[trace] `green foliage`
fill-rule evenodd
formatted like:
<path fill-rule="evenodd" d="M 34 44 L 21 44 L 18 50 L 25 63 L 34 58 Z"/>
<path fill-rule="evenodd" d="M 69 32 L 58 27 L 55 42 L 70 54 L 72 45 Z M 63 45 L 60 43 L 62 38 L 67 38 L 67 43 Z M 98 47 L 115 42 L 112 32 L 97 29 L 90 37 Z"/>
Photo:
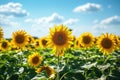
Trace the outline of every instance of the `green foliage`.
<path fill-rule="evenodd" d="M 94 48 L 95 49 L 83 50 L 67 49 L 69 50 L 65 51 L 64 56 L 60 57 L 59 64 L 59 70 L 60 80 L 101 80 L 120 80 L 120 51 L 116 51 L 112 54 L 108 55 L 103 55 L 99 50 Z M 42 72 L 38 74 L 35 72 L 35 68 L 32 67 L 28 65 L 27 60 L 28 55 L 33 54 L 31 53 L 35 51 L 25 51 L 19 52 L 11 51 L 1 52 L 0 55 L 0 80 L 37 80 L 51 80 L 53 79 L 49 79 L 45 71 Z M 41 66 L 46 65 L 53 66 L 57 73 L 57 57 L 56 57 L 51 49 L 38 49 L 40 50 L 35 50 L 38 52 L 43 56 L 43 61 L 41 65 Z"/>

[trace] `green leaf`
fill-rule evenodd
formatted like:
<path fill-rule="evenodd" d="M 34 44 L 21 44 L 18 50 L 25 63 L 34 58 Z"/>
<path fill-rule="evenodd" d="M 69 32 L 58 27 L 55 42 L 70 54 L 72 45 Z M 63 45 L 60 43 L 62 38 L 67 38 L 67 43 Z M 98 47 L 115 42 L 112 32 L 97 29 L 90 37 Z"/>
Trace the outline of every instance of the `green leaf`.
<path fill-rule="evenodd" d="M 83 65 L 82 68 L 88 69 L 88 71 L 91 67 L 96 66 L 97 63 L 96 62 L 91 64 L 90 63 L 88 64 Z"/>
<path fill-rule="evenodd" d="M 29 71 L 28 75 L 30 79 L 31 79 L 36 76 L 37 72 L 36 74 L 35 69 L 29 69 Z"/>
<path fill-rule="evenodd" d="M 87 72 L 88 77 L 93 78 L 100 78 L 102 76 L 102 72 L 96 67 L 91 67 Z"/>
<path fill-rule="evenodd" d="M 0 75 L 4 75 L 5 72 L 7 68 L 5 65 L 1 67 L 0 70 Z"/>
<path fill-rule="evenodd" d="M 97 69 L 98 68 L 102 71 L 103 71 L 111 66 L 109 63 L 105 65 L 97 65 Z"/>
<path fill-rule="evenodd" d="M 15 74 L 11 76 L 9 80 L 18 80 L 19 76 L 18 74 Z"/>
<path fill-rule="evenodd" d="M 64 76 L 62 80 L 85 80 L 85 76 L 81 73 L 79 72 L 77 73 L 71 72 L 69 73 L 65 76 Z"/>
<path fill-rule="evenodd" d="M 4 60 L 0 60 L 0 68 L 2 68 L 5 64 L 6 66 L 6 62 L 8 61 Z"/>

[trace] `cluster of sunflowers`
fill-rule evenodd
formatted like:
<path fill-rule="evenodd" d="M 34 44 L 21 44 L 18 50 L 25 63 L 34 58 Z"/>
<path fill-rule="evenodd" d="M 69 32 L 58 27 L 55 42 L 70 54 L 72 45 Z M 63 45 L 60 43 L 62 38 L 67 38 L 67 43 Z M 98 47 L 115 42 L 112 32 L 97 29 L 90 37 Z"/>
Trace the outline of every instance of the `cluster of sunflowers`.
<path fill-rule="evenodd" d="M 13 32 L 12 37 L 11 39 L 5 39 L 3 36 L 3 31 L 1 27 L 0 30 L 0 50 L 1 52 L 12 51 L 20 52 L 23 51 L 32 50 L 32 52 L 28 57 L 27 61 L 30 66 L 35 68 L 37 74 L 45 70 L 49 77 L 54 76 L 55 76 L 55 70 L 52 68 L 48 66 L 43 66 L 39 67 L 43 60 L 43 57 L 35 50 L 39 50 L 40 48 L 45 49 L 52 49 L 56 57 L 58 57 L 58 58 L 64 55 L 64 52 L 68 49 L 84 49 L 97 48 L 105 55 L 111 54 L 112 53 L 116 50 L 120 50 L 120 36 L 118 35 L 106 33 L 107 34 L 101 34 L 101 35 L 96 37 L 92 35 L 93 34 L 89 32 L 85 32 L 81 34 L 78 38 L 73 35 L 72 34 L 72 30 L 67 27 L 66 26 L 61 24 L 62 25 L 55 25 L 54 28 L 50 28 L 50 34 L 47 36 L 40 38 L 34 37 L 29 34 L 25 31 L 23 30 L 19 30 L 15 32 Z"/>
<path fill-rule="evenodd" d="M 53 48 L 53 49 L 56 53 L 56 55 L 59 51 L 59 53 L 63 53 L 67 48 L 78 48 L 80 49 L 85 48 L 98 47 L 103 54 L 109 54 L 113 52 L 115 50 L 116 50 L 120 49 L 120 37 L 119 35 L 111 34 L 106 33 L 96 37 L 91 34 L 93 33 L 87 32 L 82 33 L 77 39 L 73 34 L 72 36 L 72 32 L 70 28 L 69 30 L 66 26 L 62 25 L 60 25 L 56 26 L 55 24 L 54 28 L 50 28 L 50 35 L 45 37 L 39 38 L 37 38 L 33 37 L 23 30 L 19 30 L 15 32 L 13 32 L 12 37 L 12 38 L 8 40 L 3 38 L 3 32 L 1 27 L 0 30 L 0 49 L 1 51 L 12 50 L 28 50 L 36 48 Z"/>

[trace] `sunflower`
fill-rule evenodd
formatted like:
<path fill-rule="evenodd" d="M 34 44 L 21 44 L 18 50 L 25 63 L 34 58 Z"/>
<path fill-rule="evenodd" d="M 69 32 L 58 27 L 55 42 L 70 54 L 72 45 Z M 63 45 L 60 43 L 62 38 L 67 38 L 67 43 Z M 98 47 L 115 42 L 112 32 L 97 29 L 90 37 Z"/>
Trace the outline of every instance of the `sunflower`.
<path fill-rule="evenodd" d="M 40 48 L 40 39 L 35 39 L 34 44 L 34 45 L 36 49 Z"/>
<path fill-rule="evenodd" d="M 45 67 L 43 66 L 39 68 L 38 69 L 37 67 L 35 72 L 37 73 L 41 73 L 44 69 L 45 71 Z"/>
<path fill-rule="evenodd" d="M 48 43 L 49 47 L 53 47 L 55 51 L 56 50 L 58 50 L 56 51 L 61 50 L 59 51 L 67 49 L 70 45 L 72 41 L 71 32 L 66 26 L 62 25 L 56 26 L 55 24 L 54 28 L 50 28 L 50 35 L 48 39 Z"/>
<path fill-rule="evenodd" d="M 77 38 L 75 41 L 75 48 L 78 48 L 79 43 L 79 39 Z"/>
<path fill-rule="evenodd" d="M 103 54 L 109 54 L 113 52 L 115 48 L 115 42 L 114 35 L 112 34 L 105 33 L 107 34 L 101 34 L 103 35 L 99 36 L 99 39 L 97 41 L 97 45 L 101 52 L 103 52 Z"/>
<path fill-rule="evenodd" d="M 42 48 L 46 48 L 47 46 L 47 42 L 48 42 L 46 37 L 42 37 L 41 39 L 40 37 L 40 45 Z"/>
<path fill-rule="evenodd" d="M 55 76 L 55 70 L 52 68 L 48 66 L 46 66 L 45 69 L 47 74 L 49 78 L 51 78 Z"/>
<path fill-rule="evenodd" d="M 77 48 L 83 48 L 83 47 L 80 43 L 79 39 L 78 37 L 75 41 L 75 45 L 74 43 L 75 47 L 75 48 L 79 49 Z"/>
<path fill-rule="evenodd" d="M 0 41 L 3 37 L 3 31 L 1 27 L 0 28 Z"/>
<path fill-rule="evenodd" d="M 96 46 L 98 38 L 98 37 L 94 37 L 94 43 Z"/>
<path fill-rule="evenodd" d="M 117 42 L 119 49 L 120 47 L 120 36 L 117 36 Z"/>
<path fill-rule="evenodd" d="M 28 56 L 28 61 L 29 65 L 34 66 L 32 67 L 36 67 L 40 65 L 42 61 L 42 58 L 39 53 L 34 53 Z"/>
<path fill-rule="evenodd" d="M 81 45 L 82 46 L 85 48 L 87 48 L 91 47 L 94 43 L 94 37 L 91 33 L 87 32 L 85 32 L 81 34 L 79 38 L 79 42 Z"/>
<path fill-rule="evenodd" d="M 9 45 L 11 44 L 7 41 L 9 40 L 2 40 L 0 44 L 0 49 L 4 51 L 7 50 L 9 50 Z"/>
<path fill-rule="evenodd" d="M 12 44 L 11 45 L 11 50 L 13 50 L 17 51 L 18 50 L 19 52 L 20 49 Z"/>
<path fill-rule="evenodd" d="M 117 50 L 119 50 L 120 48 L 120 36 L 114 35 L 115 37 L 116 49 Z"/>
<path fill-rule="evenodd" d="M 19 30 L 15 32 L 13 32 L 12 39 L 13 46 L 14 44 L 15 46 L 20 48 L 25 47 L 26 44 L 27 46 L 28 41 L 28 37 L 27 33 L 23 30 Z"/>
<path fill-rule="evenodd" d="M 72 36 L 72 44 L 71 42 L 70 46 L 71 49 L 75 48 L 75 44 L 76 38 L 75 36 Z"/>
<path fill-rule="evenodd" d="M 37 68 L 35 72 L 38 73 L 40 73 L 45 70 L 49 78 L 51 78 L 55 77 L 55 70 L 52 68 L 48 66 L 42 66 L 41 68 Z"/>
<path fill-rule="evenodd" d="M 34 37 L 33 37 L 30 35 L 28 35 L 28 43 L 30 44 L 34 43 Z"/>
<path fill-rule="evenodd" d="M 24 46 L 29 50 L 32 50 L 34 47 L 34 41 L 35 43 L 34 37 L 33 37 L 30 35 L 28 35 L 28 45 Z"/>

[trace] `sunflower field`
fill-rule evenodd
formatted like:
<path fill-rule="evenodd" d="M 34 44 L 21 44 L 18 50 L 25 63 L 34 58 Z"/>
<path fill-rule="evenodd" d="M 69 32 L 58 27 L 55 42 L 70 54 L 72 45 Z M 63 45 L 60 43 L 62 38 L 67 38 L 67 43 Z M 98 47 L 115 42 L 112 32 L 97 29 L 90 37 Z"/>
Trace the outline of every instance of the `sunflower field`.
<path fill-rule="evenodd" d="M 120 35 L 118 35 L 110 33 L 104 33 L 98 36 L 94 36 L 93 34 L 89 32 L 85 32 L 79 35 L 81 36 L 77 37 L 72 34 L 72 30 L 70 29 L 66 26 L 62 24 L 60 25 L 56 25 L 49 30 L 49 34 L 45 36 L 40 38 L 32 36 L 25 31 L 24 30 L 20 30 L 13 32 L 10 39 L 8 39 L 4 38 L 4 33 L 2 28 L 0 28 L 0 80 L 120 80 Z"/>

